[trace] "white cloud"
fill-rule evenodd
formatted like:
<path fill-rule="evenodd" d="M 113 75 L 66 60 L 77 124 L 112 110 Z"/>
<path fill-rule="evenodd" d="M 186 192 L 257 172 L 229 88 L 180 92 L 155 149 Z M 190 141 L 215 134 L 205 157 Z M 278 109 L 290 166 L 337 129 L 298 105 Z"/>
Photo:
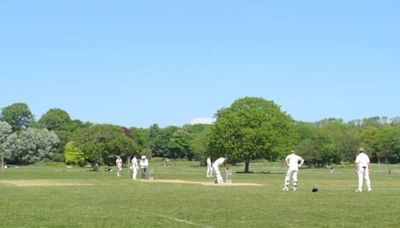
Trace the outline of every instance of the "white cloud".
<path fill-rule="evenodd" d="M 215 118 L 201 117 L 197 117 L 193 119 L 190 122 L 190 124 L 194 125 L 195 124 L 210 124 L 214 123 L 216 119 Z"/>

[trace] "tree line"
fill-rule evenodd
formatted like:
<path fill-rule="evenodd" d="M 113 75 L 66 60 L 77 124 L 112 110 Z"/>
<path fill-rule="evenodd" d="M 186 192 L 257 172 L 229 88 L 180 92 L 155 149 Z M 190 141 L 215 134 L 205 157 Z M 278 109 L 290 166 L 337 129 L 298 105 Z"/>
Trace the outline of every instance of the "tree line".
<path fill-rule="evenodd" d="M 15 103 L 1 109 L 0 120 L 0 154 L 2 161 L 11 164 L 30 164 L 43 160 L 51 160 L 82 166 L 88 163 L 95 164 L 112 164 L 117 156 L 127 159 L 134 154 L 146 155 L 150 157 L 161 157 L 175 159 L 186 159 L 204 162 L 205 158 L 210 155 L 214 158 L 227 155 L 232 163 L 245 162 L 245 172 L 250 172 L 250 163 L 259 159 L 266 159 L 272 161 L 278 160 L 285 156 L 289 150 L 294 149 L 303 156 L 309 166 L 322 166 L 347 162 L 353 162 L 358 147 L 364 147 L 374 162 L 397 163 L 400 159 L 400 118 L 373 117 L 345 122 L 341 119 L 329 118 L 315 122 L 304 122 L 295 120 L 272 101 L 255 97 L 245 97 L 237 100 L 229 107 L 218 110 L 215 115 L 216 119 L 215 124 L 202 124 L 160 127 L 157 123 L 147 128 L 127 127 L 105 124 L 98 124 L 76 120 L 72 120 L 67 112 L 58 108 L 50 109 L 37 120 L 32 114 L 27 103 Z"/>

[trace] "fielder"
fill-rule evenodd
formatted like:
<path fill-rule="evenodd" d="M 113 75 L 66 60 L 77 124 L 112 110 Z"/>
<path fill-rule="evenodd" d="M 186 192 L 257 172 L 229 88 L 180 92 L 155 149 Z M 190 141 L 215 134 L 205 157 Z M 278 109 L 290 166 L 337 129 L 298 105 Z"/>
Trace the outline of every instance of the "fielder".
<path fill-rule="evenodd" d="M 207 178 L 212 177 L 213 175 L 213 170 L 212 165 L 211 158 L 209 155 L 206 161 L 207 165 L 207 175 L 206 173 Z"/>
<path fill-rule="evenodd" d="M 362 192 L 363 180 L 364 178 L 365 180 L 368 192 L 372 191 L 371 184 L 369 176 L 370 171 L 371 173 L 370 160 L 367 154 L 365 154 L 365 150 L 363 148 L 359 148 L 358 152 L 359 152 L 358 156 L 357 156 L 355 161 L 356 167 L 355 172 L 357 173 L 358 177 L 358 188 L 355 192 Z"/>
<path fill-rule="evenodd" d="M 143 181 L 146 177 L 148 165 L 148 161 L 145 155 L 141 156 L 140 164 L 141 168 L 142 179 Z"/>
<path fill-rule="evenodd" d="M 116 164 L 116 168 L 118 178 L 119 177 L 121 176 L 122 168 L 122 160 L 119 155 L 118 157 L 117 155 Z"/>
<path fill-rule="evenodd" d="M 223 183 L 223 179 L 220 171 L 220 167 L 225 163 L 227 162 L 227 157 L 221 157 L 214 161 L 213 165 L 212 166 L 216 179 L 215 178 L 215 183 L 217 184 L 221 184 Z"/>
<path fill-rule="evenodd" d="M 136 155 L 134 155 L 131 161 L 132 173 L 132 180 L 136 180 L 137 178 L 138 163 L 137 160 Z"/>
<path fill-rule="evenodd" d="M 282 191 L 289 191 L 290 180 L 292 177 L 293 191 L 296 191 L 297 189 L 297 178 L 299 167 L 303 166 L 304 160 L 301 156 L 296 155 L 294 150 L 292 150 L 290 154 L 285 158 L 286 165 L 288 166 L 288 170 L 285 178 L 284 189 L 283 187 Z"/>

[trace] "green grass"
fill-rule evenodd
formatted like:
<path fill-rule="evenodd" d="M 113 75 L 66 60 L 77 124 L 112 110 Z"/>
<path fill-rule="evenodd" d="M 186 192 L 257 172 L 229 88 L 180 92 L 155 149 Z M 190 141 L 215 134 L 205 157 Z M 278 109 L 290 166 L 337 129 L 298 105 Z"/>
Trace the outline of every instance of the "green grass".
<path fill-rule="evenodd" d="M 49 167 L 44 164 L 33 166 L 13 168 L 0 172 L 0 227 L 6 227 L 397 227 L 400 223 L 398 208 L 400 204 L 400 166 L 391 166 L 390 176 L 384 166 L 374 165 L 372 176 L 373 192 L 355 193 L 357 179 L 351 168 L 336 169 L 333 175 L 326 169 L 301 169 L 299 175 L 299 189 L 295 192 L 281 192 L 285 169 L 281 163 L 263 163 L 251 164 L 253 174 L 233 174 L 233 182 L 262 184 L 262 187 L 221 187 L 181 184 L 152 183 L 139 181 L 135 182 L 128 179 L 128 173 L 125 167 L 123 177 L 117 178 L 115 173 L 93 172 L 83 168 L 66 169 L 64 166 L 53 164 Z M 155 179 L 178 179 L 196 181 L 213 181 L 205 177 L 205 167 L 199 167 L 197 162 L 173 162 L 172 167 L 162 167 L 160 162 L 150 164 L 155 173 Z M 4 182 L 12 180 L 26 181 L 45 180 L 51 183 L 71 183 L 75 186 L 50 186 L 20 187 Z M 315 185 L 319 187 L 319 193 L 312 193 L 311 189 Z M 234 171 L 242 171 L 244 166 L 233 166 Z M 262 172 L 271 172 L 263 175 Z"/>

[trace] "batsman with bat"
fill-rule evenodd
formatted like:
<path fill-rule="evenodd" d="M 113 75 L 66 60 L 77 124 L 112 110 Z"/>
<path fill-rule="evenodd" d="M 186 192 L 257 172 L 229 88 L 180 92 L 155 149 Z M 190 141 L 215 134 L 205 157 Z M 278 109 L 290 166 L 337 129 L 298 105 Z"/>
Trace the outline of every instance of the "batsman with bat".
<path fill-rule="evenodd" d="M 221 157 L 214 161 L 213 165 L 212 166 L 215 176 L 215 183 L 217 184 L 221 184 L 223 183 L 223 179 L 220 171 L 220 167 L 225 163 L 227 162 L 227 157 Z"/>

